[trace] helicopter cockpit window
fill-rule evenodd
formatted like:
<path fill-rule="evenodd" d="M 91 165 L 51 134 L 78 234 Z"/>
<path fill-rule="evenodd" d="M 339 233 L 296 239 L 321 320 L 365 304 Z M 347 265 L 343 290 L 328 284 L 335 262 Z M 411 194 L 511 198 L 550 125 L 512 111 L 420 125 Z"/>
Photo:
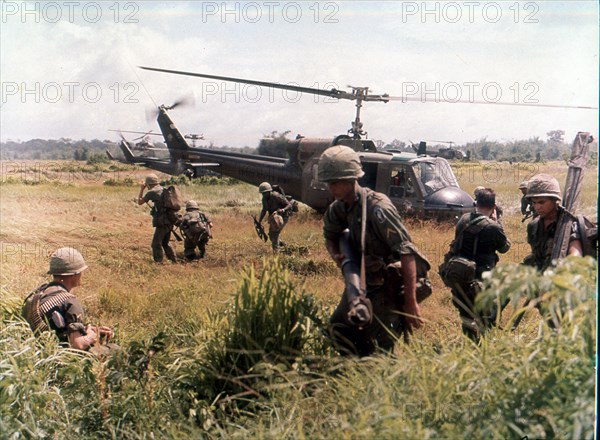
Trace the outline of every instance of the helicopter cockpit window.
<path fill-rule="evenodd" d="M 410 197 L 414 196 L 415 191 L 414 187 L 414 183 L 412 178 L 404 167 L 397 169 L 393 169 L 391 173 L 391 179 L 389 189 L 389 196 L 398 198 L 403 197 Z"/>
<path fill-rule="evenodd" d="M 426 194 L 431 194 L 445 187 L 459 187 L 458 183 L 447 161 L 438 159 L 428 161 L 420 161 L 413 164 L 413 168 L 417 177 L 421 182 L 425 190 Z"/>

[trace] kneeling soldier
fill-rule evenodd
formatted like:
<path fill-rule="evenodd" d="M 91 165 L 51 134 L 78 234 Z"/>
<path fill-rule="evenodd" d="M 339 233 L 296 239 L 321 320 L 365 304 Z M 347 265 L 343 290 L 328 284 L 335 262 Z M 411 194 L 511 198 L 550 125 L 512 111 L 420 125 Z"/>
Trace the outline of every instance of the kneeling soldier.
<path fill-rule="evenodd" d="M 200 212 L 199 207 L 196 201 L 191 200 L 186 203 L 186 212 L 181 221 L 180 228 L 184 237 L 184 256 L 187 261 L 191 261 L 204 258 L 206 245 L 209 239 L 212 238 L 211 233 L 212 223 L 204 213 Z M 199 255 L 196 254 L 196 247 L 199 251 Z"/>
<path fill-rule="evenodd" d="M 55 332 L 60 342 L 67 344 L 72 348 L 82 350 L 88 350 L 99 342 L 108 342 L 112 334 L 111 329 L 103 326 L 97 327 L 84 324 L 84 314 L 81 302 L 70 292 L 75 288 L 80 286 L 82 273 L 87 267 L 82 255 L 74 248 L 64 247 L 55 251 L 51 256 L 48 274 L 53 275 L 53 281 L 42 285 L 35 290 L 25 299 L 22 312 L 33 332 L 37 335 L 42 332 L 51 330 Z"/>

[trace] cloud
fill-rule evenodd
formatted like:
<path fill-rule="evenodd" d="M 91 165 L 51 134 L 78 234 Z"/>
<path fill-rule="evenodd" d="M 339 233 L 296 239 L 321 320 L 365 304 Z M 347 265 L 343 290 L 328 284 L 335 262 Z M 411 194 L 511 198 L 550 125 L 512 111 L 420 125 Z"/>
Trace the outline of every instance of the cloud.
<path fill-rule="evenodd" d="M 108 3 L 102 3 L 102 20 L 81 20 L 81 10 L 71 19 L 55 23 L 16 16 L 4 17 L 1 33 L 2 106 L 0 112 L 3 139 L 40 137 L 107 138 L 109 129 L 157 129 L 155 122 L 145 120 L 146 109 L 190 95 L 196 96 L 196 107 L 174 110 L 172 116 L 183 133 L 202 132 L 218 145 L 256 145 L 262 134 L 289 129 L 307 136 L 332 136 L 345 132 L 354 118 L 353 102 L 326 104 L 307 95 L 296 102 L 290 96 L 263 89 L 261 99 L 253 103 L 256 90 L 225 83 L 140 71 L 133 66 L 144 65 L 277 82 L 294 82 L 304 86 L 322 88 L 368 85 L 372 93 L 402 94 L 412 90 L 415 96 L 425 93 L 431 100 L 458 91 L 464 99 L 472 91 L 476 100 L 490 98 L 483 92 L 501 91 L 502 100 L 522 101 L 527 97 L 552 104 L 595 105 L 598 101 L 597 5 L 587 2 L 518 3 L 520 19 L 515 21 L 513 4 L 501 3 L 503 18 L 493 23 L 477 10 L 472 21 L 449 22 L 448 2 L 427 3 L 428 8 L 440 8 L 440 15 L 407 14 L 406 7 L 423 7 L 423 2 L 300 3 L 302 18 L 294 22 L 292 2 L 280 2 L 270 16 L 267 3 L 255 2 L 261 9 L 261 20 L 255 21 L 246 3 L 196 2 L 140 3 L 119 3 L 118 21 Z M 598 131 L 597 111 L 507 107 L 433 103 L 364 103 L 362 118 L 371 137 L 384 140 L 441 138 L 462 142 L 486 136 L 495 139 L 542 137 L 551 129 L 566 129 L 568 138 L 578 130 Z M 526 23 L 527 13 L 539 22 Z M 464 14 L 466 4 L 458 2 Z M 481 10 L 489 3 L 480 2 Z"/>

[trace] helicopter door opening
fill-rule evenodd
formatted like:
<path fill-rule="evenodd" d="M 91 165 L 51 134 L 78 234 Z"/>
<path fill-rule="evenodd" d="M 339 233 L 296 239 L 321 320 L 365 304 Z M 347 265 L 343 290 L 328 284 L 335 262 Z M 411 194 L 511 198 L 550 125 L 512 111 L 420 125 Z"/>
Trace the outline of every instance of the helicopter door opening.
<path fill-rule="evenodd" d="M 407 197 L 410 198 L 415 197 L 415 187 L 411 173 L 408 173 L 405 167 L 391 169 L 391 174 L 388 196 L 392 198 L 403 198 Z"/>
<path fill-rule="evenodd" d="M 377 172 L 378 167 L 378 163 L 368 163 L 362 162 L 362 168 L 364 172 L 364 176 L 358 179 L 358 183 L 363 187 L 367 187 L 373 190 L 376 190 Z"/>

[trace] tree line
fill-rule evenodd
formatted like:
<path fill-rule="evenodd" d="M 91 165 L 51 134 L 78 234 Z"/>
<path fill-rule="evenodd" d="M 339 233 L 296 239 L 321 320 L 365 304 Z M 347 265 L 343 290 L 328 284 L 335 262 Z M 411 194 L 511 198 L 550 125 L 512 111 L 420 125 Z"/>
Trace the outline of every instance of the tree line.
<path fill-rule="evenodd" d="M 518 162 L 535 162 L 566 159 L 570 153 L 570 143 L 565 142 L 563 129 L 548 131 L 545 139 L 536 136 L 527 139 L 502 142 L 488 140 L 486 136 L 463 145 L 451 145 L 450 147 L 465 152 L 465 160 L 488 160 Z M 58 139 L 33 139 L 26 141 L 9 141 L 0 143 L 0 160 L 75 160 L 96 162 L 106 160 L 105 150 L 109 150 L 118 156 L 120 151 L 114 142 L 109 140 L 74 140 L 67 138 Z M 287 145 L 289 141 L 290 130 L 280 132 L 275 130 L 263 137 L 255 148 L 246 146 L 239 148 L 225 146 L 219 147 L 211 143 L 207 148 L 221 148 L 231 151 L 279 157 L 287 157 Z M 379 149 L 387 150 L 414 151 L 413 144 L 395 139 L 388 143 L 380 140 L 375 141 Z M 593 142 L 591 149 L 591 161 L 597 164 L 597 142 Z M 428 144 L 428 151 L 433 152 L 441 148 L 449 148 L 448 145 Z M 165 147 L 162 142 L 156 142 L 154 146 Z"/>

